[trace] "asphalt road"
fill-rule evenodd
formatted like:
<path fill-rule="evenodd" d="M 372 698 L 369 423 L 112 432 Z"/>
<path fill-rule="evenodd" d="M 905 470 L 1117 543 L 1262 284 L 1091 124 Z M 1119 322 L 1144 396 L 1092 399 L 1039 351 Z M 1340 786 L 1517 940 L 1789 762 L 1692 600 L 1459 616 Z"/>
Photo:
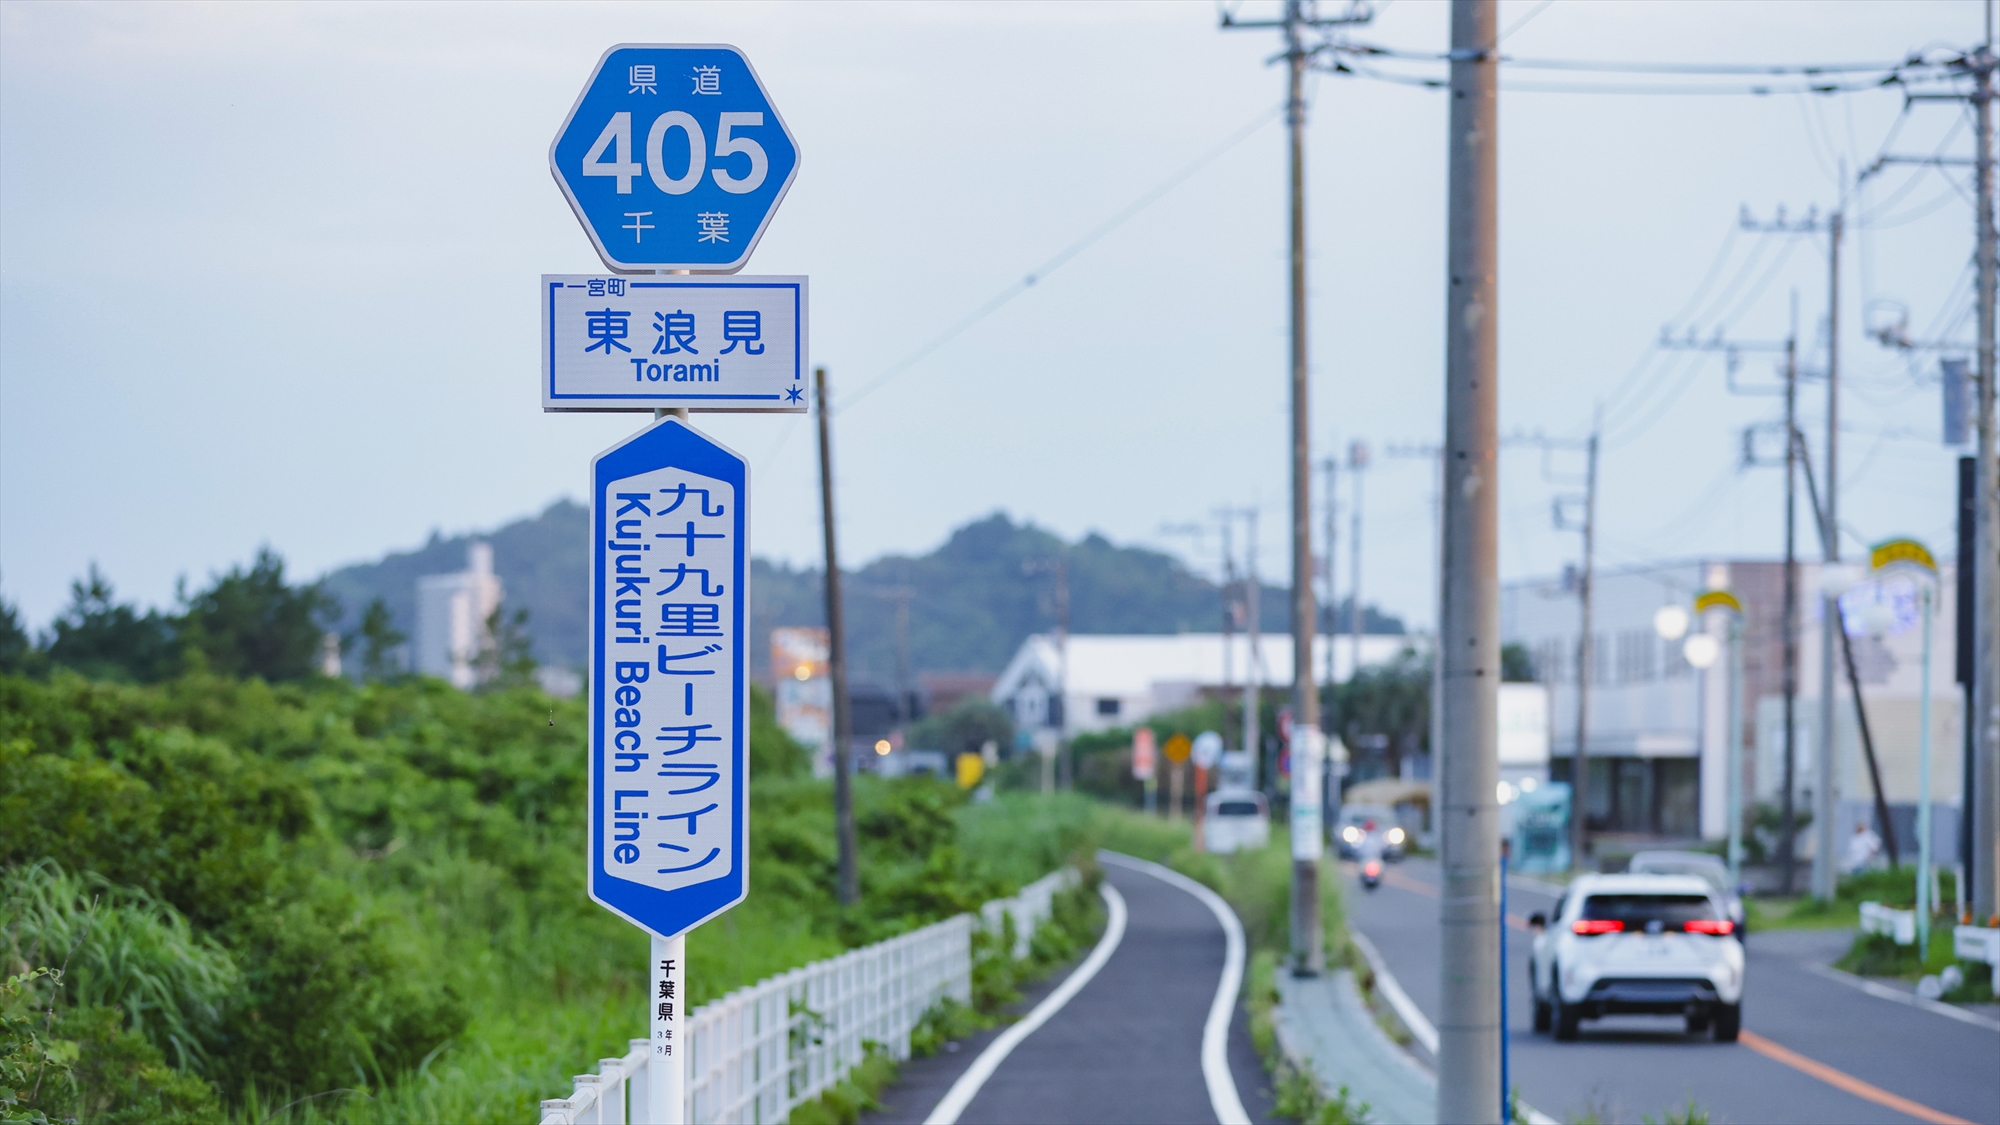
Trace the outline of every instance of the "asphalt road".
<path fill-rule="evenodd" d="M 1846 950 L 1845 933 L 1753 932 L 1747 944 L 1744 1036 L 1734 1045 L 1686 1034 L 1679 1017 L 1622 1016 L 1584 1022 L 1580 1041 L 1564 1044 L 1533 1032 L 1526 971 L 1529 934 L 1517 927 L 1509 930 L 1509 1040 L 1513 1081 L 1526 1103 L 1561 1120 L 1595 1116 L 1606 1122 L 1635 1122 L 1680 1108 L 1691 1098 L 1720 1122 L 2000 1122 L 2000 1031 L 1965 1023 L 1919 1008 L 1870 995 L 1814 972 Z M 1371 939 L 1411 1000 L 1435 1023 L 1439 1008 L 1438 872 L 1433 862 L 1413 860 L 1392 866 L 1382 888 L 1366 893 L 1348 871 L 1347 899 L 1350 922 Z M 1509 880 L 1509 911 L 1520 918 L 1553 905 L 1554 897 Z"/>
<path fill-rule="evenodd" d="M 1104 864 L 1106 878 L 1123 896 L 1129 914 L 1124 937 L 1103 967 L 1061 1010 L 1014 1048 L 958 1117 L 961 1123 L 1215 1123 L 1200 1057 L 1202 1033 L 1224 964 L 1225 935 L 1211 911 L 1189 893 L 1145 873 Z M 862 1119 L 880 1125 L 921 1122 L 1000 1030 L 993 1030 L 906 1065 L 898 1082 L 881 1096 L 885 1108 Z M 1229 1028 L 1227 1057 L 1240 1099 L 1254 1122 L 1270 1121 L 1270 1085 L 1253 1050 L 1240 1005 Z M 1024 1013 L 1063 978 L 1063 972 L 1030 992 L 1017 1007 Z"/>

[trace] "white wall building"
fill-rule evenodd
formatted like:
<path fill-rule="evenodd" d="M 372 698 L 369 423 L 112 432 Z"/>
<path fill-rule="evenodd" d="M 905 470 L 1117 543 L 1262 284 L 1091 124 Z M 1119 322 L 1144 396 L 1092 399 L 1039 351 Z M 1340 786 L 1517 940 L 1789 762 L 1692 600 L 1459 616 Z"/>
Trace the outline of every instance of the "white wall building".
<path fill-rule="evenodd" d="M 1227 686 L 1240 690 L 1249 675 L 1266 689 L 1290 691 L 1292 683 L 1292 642 L 1288 634 L 1261 635 L 1253 651 L 1247 636 L 1190 633 L 1155 635 L 1069 635 L 1064 659 L 1052 635 L 1038 634 L 1025 640 L 992 689 L 991 700 L 1009 711 L 1018 729 L 1032 733 L 1059 728 L 1060 737 L 1132 725 L 1154 714 L 1186 707 Z M 1361 638 L 1361 666 L 1371 666 L 1390 662 L 1406 649 L 1427 646 L 1427 639 L 1415 636 L 1368 634 Z M 1334 679 L 1349 679 L 1353 668 L 1352 640 L 1344 634 L 1331 639 Z M 1324 681 L 1329 642 L 1316 637 L 1312 662 L 1316 681 Z M 1060 694 L 1065 705 L 1052 706 Z"/>
<path fill-rule="evenodd" d="M 502 584 L 492 570 L 493 554 L 490 544 L 476 541 L 469 546 L 466 571 L 420 577 L 417 583 L 417 609 L 413 647 L 414 665 L 417 672 L 442 678 L 463 689 L 471 687 L 479 680 L 475 660 L 493 643 L 487 624 L 503 597 Z"/>
<path fill-rule="evenodd" d="M 1592 761 L 1588 816 L 1602 831 L 1717 839 L 1727 833 L 1728 661 L 1699 672 L 1684 660 L 1681 641 L 1663 641 L 1654 630 L 1653 616 L 1664 604 L 1690 605 L 1695 592 L 1728 588 L 1744 603 L 1743 781 L 1747 802 L 1776 802 L 1781 795 L 1784 757 L 1783 564 L 1764 560 L 1699 560 L 1599 571 L 1596 587 L 1588 749 Z M 1922 645 L 1914 583 L 1906 576 L 1857 586 L 1841 600 L 1887 799 L 1906 837 L 1913 821 L 1917 791 Z M 1525 645 L 1533 658 L 1537 679 L 1550 687 L 1552 775 L 1567 781 L 1576 747 L 1579 599 L 1560 578 L 1509 582 L 1502 589 L 1502 643 Z M 1947 563 L 1940 578 L 1932 630 L 1932 781 L 1938 855 L 1954 854 L 1962 762 L 1960 689 L 1954 681 L 1954 573 Z M 1798 563 L 1799 622 L 1794 713 L 1794 793 L 1798 809 L 1810 810 L 1820 721 L 1820 632 L 1819 563 Z M 1853 702 L 1836 646 L 1835 769 L 1840 836 L 1872 813 L 1873 794 L 1860 744 Z M 1895 622 L 1884 637 L 1868 636 L 1861 614 L 1878 597 L 1895 606 Z M 1693 627 L 1725 635 L 1724 619 L 1713 615 Z"/>

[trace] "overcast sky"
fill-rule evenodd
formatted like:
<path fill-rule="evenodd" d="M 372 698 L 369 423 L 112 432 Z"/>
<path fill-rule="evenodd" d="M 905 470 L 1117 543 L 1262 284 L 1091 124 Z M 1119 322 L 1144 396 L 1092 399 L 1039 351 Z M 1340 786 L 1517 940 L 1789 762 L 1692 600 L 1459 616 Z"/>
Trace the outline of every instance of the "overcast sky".
<path fill-rule="evenodd" d="M 930 550 L 955 526 L 998 509 L 1073 537 L 1088 531 L 1178 551 L 1213 572 L 1216 542 L 1162 534 L 1230 504 L 1260 507 L 1260 571 L 1283 580 L 1287 385 L 1283 142 L 1275 32 L 1220 32 L 1210 3 L 194 5 L 0 3 L 0 593 L 45 625 L 92 559 L 130 596 L 153 604 L 270 544 L 306 577 L 446 532 L 489 528 L 583 491 L 589 457 L 642 423 L 638 415 L 542 415 L 538 395 L 536 276 L 601 268 L 546 167 L 549 143 L 601 52 L 615 42 L 729 42 L 746 51 L 799 142 L 803 167 L 748 270 L 812 276 L 814 360 L 832 369 L 844 557 Z M 1813 367 L 1824 363 L 1825 239 L 1732 233 L 1740 209 L 1826 210 L 1879 151 L 1969 153 L 1963 111 L 1885 90 L 1843 95 L 1671 96 L 1508 90 L 1500 103 L 1502 429 L 1577 438 L 1604 400 L 1603 560 L 1779 552 L 1782 473 L 1735 467 L 1743 425 L 1777 416 L 1777 398 L 1731 395 L 1719 358 L 1652 348 L 1663 322 L 1760 341 L 1782 338 L 1795 289 Z M 1445 137 L 1443 96 L 1430 90 L 1330 75 L 1313 84 L 1308 172 L 1315 456 L 1365 438 L 1378 452 L 1365 484 L 1365 596 L 1421 625 L 1432 621 L 1431 465 L 1381 451 L 1437 442 L 1441 429 Z M 1955 450 L 1940 445 L 1934 357 L 1902 358 L 1863 336 L 1864 318 L 1907 307 L 1913 334 L 1969 339 L 1971 211 L 1963 168 L 1892 169 L 1849 201 L 1863 228 L 1844 244 L 1842 503 L 1849 545 L 1899 532 L 1950 545 Z M 1978 3 L 1722 4 L 1503 3 L 1507 52 L 1521 57 L 1770 63 L 1894 60 L 1913 50 L 1969 46 L 1981 31 Z M 807 417 L 711 416 L 697 422 L 754 462 L 753 549 L 806 564 L 819 560 L 813 429 Z M 1503 460 L 1503 574 L 1550 574 L 1577 554 L 1577 535 L 1552 529 L 1542 455 L 1520 446 Z M 1050 259 L 1260 121 L 1262 125 L 1026 291 L 864 398 L 843 401 Z M 1444 5 L 1395 0 L 1358 39 L 1417 50 L 1448 46 Z M 1807 383 L 1801 402 L 1818 450 L 1825 384 Z M 1752 356 L 1737 377 L 1768 384 L 1769 359 Z M 1609 80 L 1510 70 L 1520 81 Z"/>

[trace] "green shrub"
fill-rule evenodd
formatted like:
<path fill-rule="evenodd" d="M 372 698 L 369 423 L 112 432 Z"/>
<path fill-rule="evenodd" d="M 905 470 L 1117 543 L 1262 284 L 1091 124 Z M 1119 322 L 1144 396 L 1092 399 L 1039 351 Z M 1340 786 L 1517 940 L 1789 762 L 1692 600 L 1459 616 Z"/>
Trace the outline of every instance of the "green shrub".
<path fill-rule="evenodd" d="M 0 935 L 7 963 L 13 966 L 64 964 L 61 992 L 63 1004 L 122 1013 L 123 1025 L 146 1037 L 173 1066 L 204 1073 L 224 1020 L 225 1005 L 240 985 L 242 975 L 231 956 L 210 937 L 194 933 L 180 912 L 136 889 L 122 888 L 93 873 L 67 875 L 50 859 L 0 872 L 0 901 L 7 902 L 7 928 Z"/>

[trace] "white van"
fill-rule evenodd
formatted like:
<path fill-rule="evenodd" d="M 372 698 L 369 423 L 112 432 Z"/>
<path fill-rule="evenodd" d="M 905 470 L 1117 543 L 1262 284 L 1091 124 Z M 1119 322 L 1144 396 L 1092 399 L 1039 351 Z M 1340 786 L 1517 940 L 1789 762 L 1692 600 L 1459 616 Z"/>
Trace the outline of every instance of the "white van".
<path fill-rule="evenodd" d="M 1206 800 L 1204 830 L 1204 844 L 1209 852 L 1219 854 L 1262 848 L 1268 844 L 1270 831 L 1268 809 L 1265 796 L 1260 792 L 1247 789 L 1224 789 L 1209 795 Z"/>

